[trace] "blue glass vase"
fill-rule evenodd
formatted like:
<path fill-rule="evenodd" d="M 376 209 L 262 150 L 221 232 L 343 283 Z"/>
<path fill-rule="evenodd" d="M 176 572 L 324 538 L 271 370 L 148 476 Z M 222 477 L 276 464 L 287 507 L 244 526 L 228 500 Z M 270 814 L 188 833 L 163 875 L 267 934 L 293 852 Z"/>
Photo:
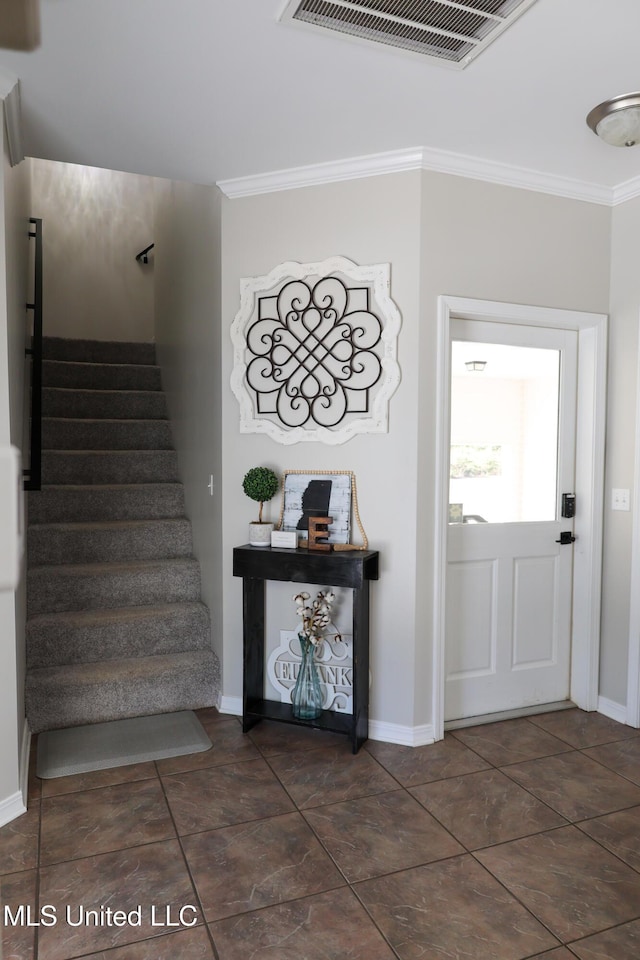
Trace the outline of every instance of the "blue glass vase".
<path fill-rule="evenodd" d="M 316 719 L 322 711 L 323 705 L 323 696 L 320 684 L 315 656 L 315 646 L 304 634 L 299 634 L 299 639 L 302 657 L 296 681 L 292 694 L 292 708 L 293 716 L 299 719 L 309 720 Z"/>

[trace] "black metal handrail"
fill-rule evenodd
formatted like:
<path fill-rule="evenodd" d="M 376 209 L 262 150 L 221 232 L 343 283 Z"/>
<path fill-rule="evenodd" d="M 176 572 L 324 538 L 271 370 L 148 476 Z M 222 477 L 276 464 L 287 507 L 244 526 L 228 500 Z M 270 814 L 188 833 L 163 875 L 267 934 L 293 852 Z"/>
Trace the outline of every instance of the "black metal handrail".
<path fill-rule="evenodd" d="M 152 243 L 137 254 L 135 259 L 141 263 L 147 264 L 149 261 L 148 254 L 154 247 L 156 243 Z"/>
<path fill-rule="evenodd" d="M 43 264 L 42 219 L 30 217 L 30 223 L 33 227 L 29 232 L 29 237 L 35 239 L 33 301 L 26 304 L 27 309 L 32 312 L 32 325 L 31 346 L 26 348 L 25 354 L 31 358 L 30 410 L 30 444 L 29 465 L 23 472 L 25 490 L 33 491 L 41 489 L 42 435 L 42 370 L 43 348 Z"/>

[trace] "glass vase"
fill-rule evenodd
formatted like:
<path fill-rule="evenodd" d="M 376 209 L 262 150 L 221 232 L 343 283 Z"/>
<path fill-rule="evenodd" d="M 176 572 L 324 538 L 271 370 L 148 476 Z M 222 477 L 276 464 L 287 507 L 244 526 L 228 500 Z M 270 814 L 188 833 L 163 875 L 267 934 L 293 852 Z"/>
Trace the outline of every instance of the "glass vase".
<path fill-rule="evenodd" d="M 292 696 L 292 708 L 293 716 L 299 719 L 310 720 L 317 718 L 323 710 L 323 697 L 315 657 L 315 646 L 304 634 L 299 634 L 299 639 L 301 650 L 302 658 Z"/>

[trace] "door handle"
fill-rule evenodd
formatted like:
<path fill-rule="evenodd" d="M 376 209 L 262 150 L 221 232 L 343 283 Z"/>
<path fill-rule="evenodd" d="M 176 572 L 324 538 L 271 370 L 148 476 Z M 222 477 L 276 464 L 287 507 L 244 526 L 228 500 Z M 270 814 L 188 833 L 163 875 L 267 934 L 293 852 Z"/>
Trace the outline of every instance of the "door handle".
<path fill-rule="evenodd" d="M 577 538 L 569 531 L 565 531 L 560 533 L 560 538 L 554 542 L 564 545 L 570 544 L 574 542 Z"/>

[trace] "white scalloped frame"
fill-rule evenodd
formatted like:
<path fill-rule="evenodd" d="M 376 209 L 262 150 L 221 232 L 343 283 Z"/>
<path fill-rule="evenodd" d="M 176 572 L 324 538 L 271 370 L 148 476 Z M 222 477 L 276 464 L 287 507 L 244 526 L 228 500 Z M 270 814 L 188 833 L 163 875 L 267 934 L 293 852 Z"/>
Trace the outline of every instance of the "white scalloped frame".
<path fill-rule="evenodd" d="M 234 363 L 230 384 L 240 408 L 240 433 L 266 435 L 285 446 L 308 440 L 333 445 L 344 443 L 359 434 L 382 434 L 388 432 L 389 401 L 400 383 L 401 373 L 397 358 L 397 342 L 401 324 L 401 316 L 397 306 L 390 296 L 390 263 L 385 263 L 360 266 L 346 257 L 336 256 L 316 263 L 284 262 L 276 266 L 268 275 L 240 279 L 240 308 L 232 324 L 230 333 L 234 349 Z M 361 287 L 365 286 L 370 290 L 372 308 L 382 322 L 381 377 L 369 412 L 333 427 L 316 425 L 312 428 L 286 426 L 258 413 L 255 398 L 246 381 L 247 361 L 247 331 L 256 314 L 259 295 L 273 292 L 276 287 L 292 280 L 319 280 L 337 274 Z"/>

